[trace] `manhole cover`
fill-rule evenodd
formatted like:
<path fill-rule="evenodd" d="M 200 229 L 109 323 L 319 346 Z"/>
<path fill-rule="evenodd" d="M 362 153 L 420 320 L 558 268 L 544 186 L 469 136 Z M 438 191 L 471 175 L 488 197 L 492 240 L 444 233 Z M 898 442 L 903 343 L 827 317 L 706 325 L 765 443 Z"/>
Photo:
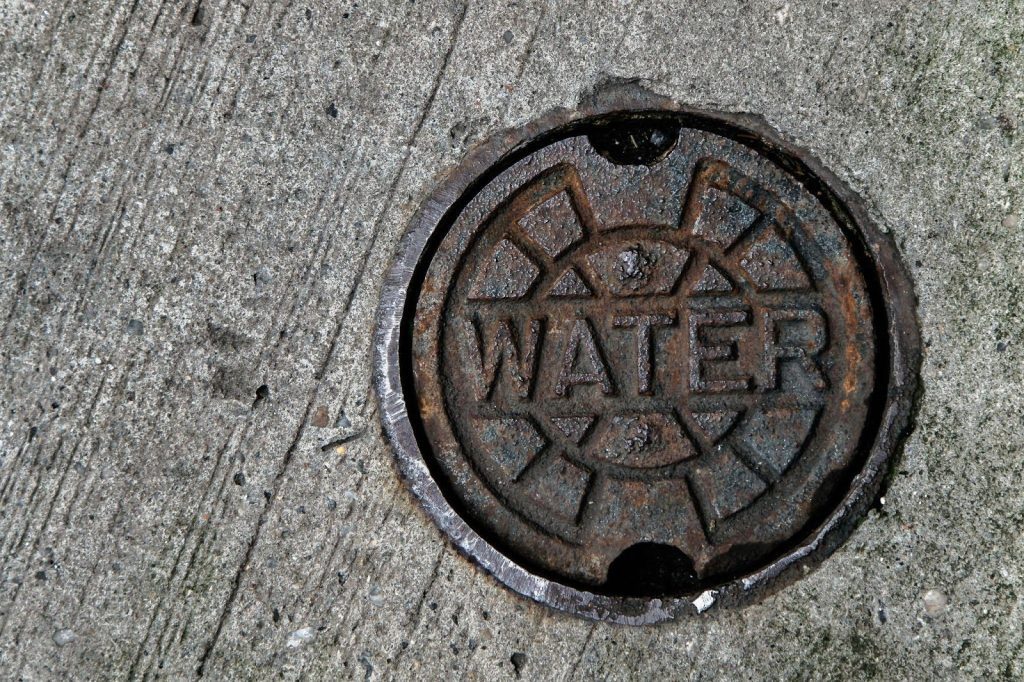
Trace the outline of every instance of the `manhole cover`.
<path fill-rule="evenodd" d="M 646 94 L 619 94 L 572 114 L 556 114 L 485 145 L 430 197 L 406 236 L 385 287 L 378 339 L 378 381 L 383 418 L 405 476 L 432 516 L 456 544 L 514 590 L 558 608 L 595 618 L 632 623 L 654 622 L 736 601 L 771 584 L 790 567 L 833 550 L 870 503 L 908 418 L 919 350 L 910 284 L 892 248 L 833 176 L 754 119 L 686 110 Z"/>

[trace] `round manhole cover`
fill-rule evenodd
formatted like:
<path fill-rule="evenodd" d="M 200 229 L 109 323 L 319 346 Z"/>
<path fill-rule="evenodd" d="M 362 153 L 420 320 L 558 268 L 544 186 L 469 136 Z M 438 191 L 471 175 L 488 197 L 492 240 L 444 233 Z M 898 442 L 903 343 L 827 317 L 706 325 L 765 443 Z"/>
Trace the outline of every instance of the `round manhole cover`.
<path fill-rule="evenodd" d="M 552 116 L 485 145 L 432 195 L 409 230 L 385 287 L 378 334 L 378 381 L 383 419 L 405 476 L 437 522 L 454 542 L 514 590 L 551 605 L 586 616 L 630 623 L 652 622 L 738 600 L 769 585 L 790 567 L 833 550 L 870 502 L 908 420 L 918 354 L 911 287 L 893 249 L 833 176 L 754 119 L 688 110 L 635 92 Z"/>

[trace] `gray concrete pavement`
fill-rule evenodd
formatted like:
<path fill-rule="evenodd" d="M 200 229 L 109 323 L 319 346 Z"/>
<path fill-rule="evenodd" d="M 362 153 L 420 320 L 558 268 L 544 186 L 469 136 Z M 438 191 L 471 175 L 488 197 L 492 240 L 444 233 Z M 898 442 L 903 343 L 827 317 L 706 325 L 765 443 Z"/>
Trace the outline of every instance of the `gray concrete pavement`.
<path fill-rule="evenodd" d="M 1018 2 L 454 2 L 137 2 L 4 0 L 0 13 L 0 678 L 399 678 L 967 679 L 1024 677 L 1024 301 L 1024 5 Z M 754 606 L 661 627 L 633 630 L 581 621 L 516 598 L 450 548 L 401 485 L 381 434 L 370 384 L 371 329 L 383 272 L 417 203 L 478 139 L 559 106 L 572 106 L 599 82 L 637 77 L 650 89 L 691 105 L 756 113 L 818 157 L 864 197 L 878 223 L 892 233 L 915 278 L 925 350 L 918 421 L 883 499 L 844 547 L 804 579 Z"/>

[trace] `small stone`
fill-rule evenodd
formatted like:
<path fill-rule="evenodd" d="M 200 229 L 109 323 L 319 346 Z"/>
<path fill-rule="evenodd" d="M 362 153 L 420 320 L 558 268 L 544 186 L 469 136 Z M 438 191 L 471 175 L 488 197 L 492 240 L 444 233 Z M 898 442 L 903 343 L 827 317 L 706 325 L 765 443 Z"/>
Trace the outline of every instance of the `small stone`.
<path fill-rule="evenodd" d="M 326 114 L 333 118 L 338 118 L 338 111 L 335 104 L 332 101 L 326 108 Z"/>
<path fill-rule="evenodd" d="M 127 325 L 127 329 L 128 333 L 134 335 L 138 336 L 143 334 L 144 330 L 144 324 L 139 320 L 135 319 L 131 319 Z"/>
<path fill-rule="evenodd" d="M 237 472 L 233 477 L 233 481 L 235 485 L 241 486 L 245 484 L 245 477 L 243 472 Z"/>
<path fill-rule="evenodd" d="M 373 586 L 370 590 L 368 594 L 368 599 L 373 605 L 378 606 L 382 605 L 385 600 L 383 595 L 377 586 Z"/>
<path fill-rule="evenodd" d="M 273 279 L 273 273 L 265 266 L 261 266 L 253 275 L 254 285 L 257 291 L 263 290 Z"/>
<path fill-rule="evenodd" d="M 295 631 L 290 634 L 286 643 L 289 648 L 296 648 L 301 646 L 307 642 L 312 641 L 315 637 L 314 628 L 306 627 Z"/>
<path fill-rule="evenodd" d="M 932 589 L 928 589 L 922 596 L 925 611 L 928 616 L 936 616 L 942 613 L 948 607 L 948 599 L 942 592 Z"/>
<path fill-rule="evenodd" d="M 977 125 L 979 129 L 986 131 L 995 129 L 999 124 L 997 117 L 985 115 L 979 118 Z"/>
<path fill-rule="evenodd" d="M 343 410 L 341 410 L 335 422 L 335 428 L 342 429 L 347 429 L 351 426 L 351 422 Z"/>
<path fill-rule="evenodd" d="M 53 640 L 56 645 L 62 647 L 73 642 L 77 639 L 76 633 L 70 629 L 60 629 L 55 632 L 53 636 Z"/>
<path fill-rule="evenodd" d="M 1020 222 L 1020 217 L 1016 215 L 1010 215 L 1005 217 L 1002 221 L 1002 227 L 1009 230 L 1015 229 L 1019 226 Z"/>
<path fill-rule="evenodd" d="M 503 41 L 507 44 L 511 44 L 514 38 L 514 34 L 510 30 L 506 30 L 502 36 Z"/>
<path fill-rule="evenodd" d="M 774 17 L 777 23 L 781 26 L 785 25 L 789 17 L 790 7 L 789 3 L 785 3 L 774 13 Z"/>
<path fill-rule="evenodd" d="M 374 667 L 371 661 L 370 655 L 366 652 L 362 652 L 357 660 L 363 666 L 365 673 L 363 678 L 367 680 L 371 679 L 374 671 Z"/>
<path fill-rule="evenodd" d="M 310 421 L 310 423 L 313 427 L 320 428 L 326 428 L 330 423 L 328 406 L 321 405 L 316 408 Z"/>

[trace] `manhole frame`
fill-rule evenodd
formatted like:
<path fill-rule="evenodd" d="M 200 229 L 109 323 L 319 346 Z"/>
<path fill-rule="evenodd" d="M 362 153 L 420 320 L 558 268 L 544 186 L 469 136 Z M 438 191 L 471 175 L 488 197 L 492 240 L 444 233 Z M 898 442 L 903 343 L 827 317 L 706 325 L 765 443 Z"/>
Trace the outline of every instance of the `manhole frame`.
<path fill-rule="evenodd" d="M 496 133 L 471 151 L 421 203 L 398 245 L 394 259 L 384 280 L 374 339 L 374 381 L 380 405 L 380 417 L 401 475 L 426 512 L 456 547 L 513 591 L 550 607 L 591 619 L 631 625 L 651 624 L 702 613 L 714 606 L 745 603 L 798 577 L 800 567 L 816 565 L 846 540 L 877 495 L 894 456 L 910 428 L 920 360 L 920 341 L 912 282 L 892 240 L 875 226 L 861 200 L 839 179 L 810 154 L 790 142 L 758 116 L 689 108 L 629 84 L 602 90 L 574 110 L 556 109 L 517 129 Z M 725 135 L 755 149 L 796 177 L 813 179 L 818 191 L 809 187 L 844 230 L 859 241 L 865 258 L 871 261 L 885 311 L 885 329 L 888 345 L 889 385 L 878 392 L 886 400 L 874 442 L 841 502 L 802 542 L 761 569 L 698 594 L 665 598 L 623 597 L 603 595 L 580 589 L 532 573 L 482 538 L 451 505 L 432 476 L 407 410 L 405 395 L 400 341 L 414 309 L 408 294 L 423 257 L 450 226 L 450 213 L 513 157 L 572 126 L 598 118 L 646 114 L 670 113 L 684 120 L 683 125 Z"/>

